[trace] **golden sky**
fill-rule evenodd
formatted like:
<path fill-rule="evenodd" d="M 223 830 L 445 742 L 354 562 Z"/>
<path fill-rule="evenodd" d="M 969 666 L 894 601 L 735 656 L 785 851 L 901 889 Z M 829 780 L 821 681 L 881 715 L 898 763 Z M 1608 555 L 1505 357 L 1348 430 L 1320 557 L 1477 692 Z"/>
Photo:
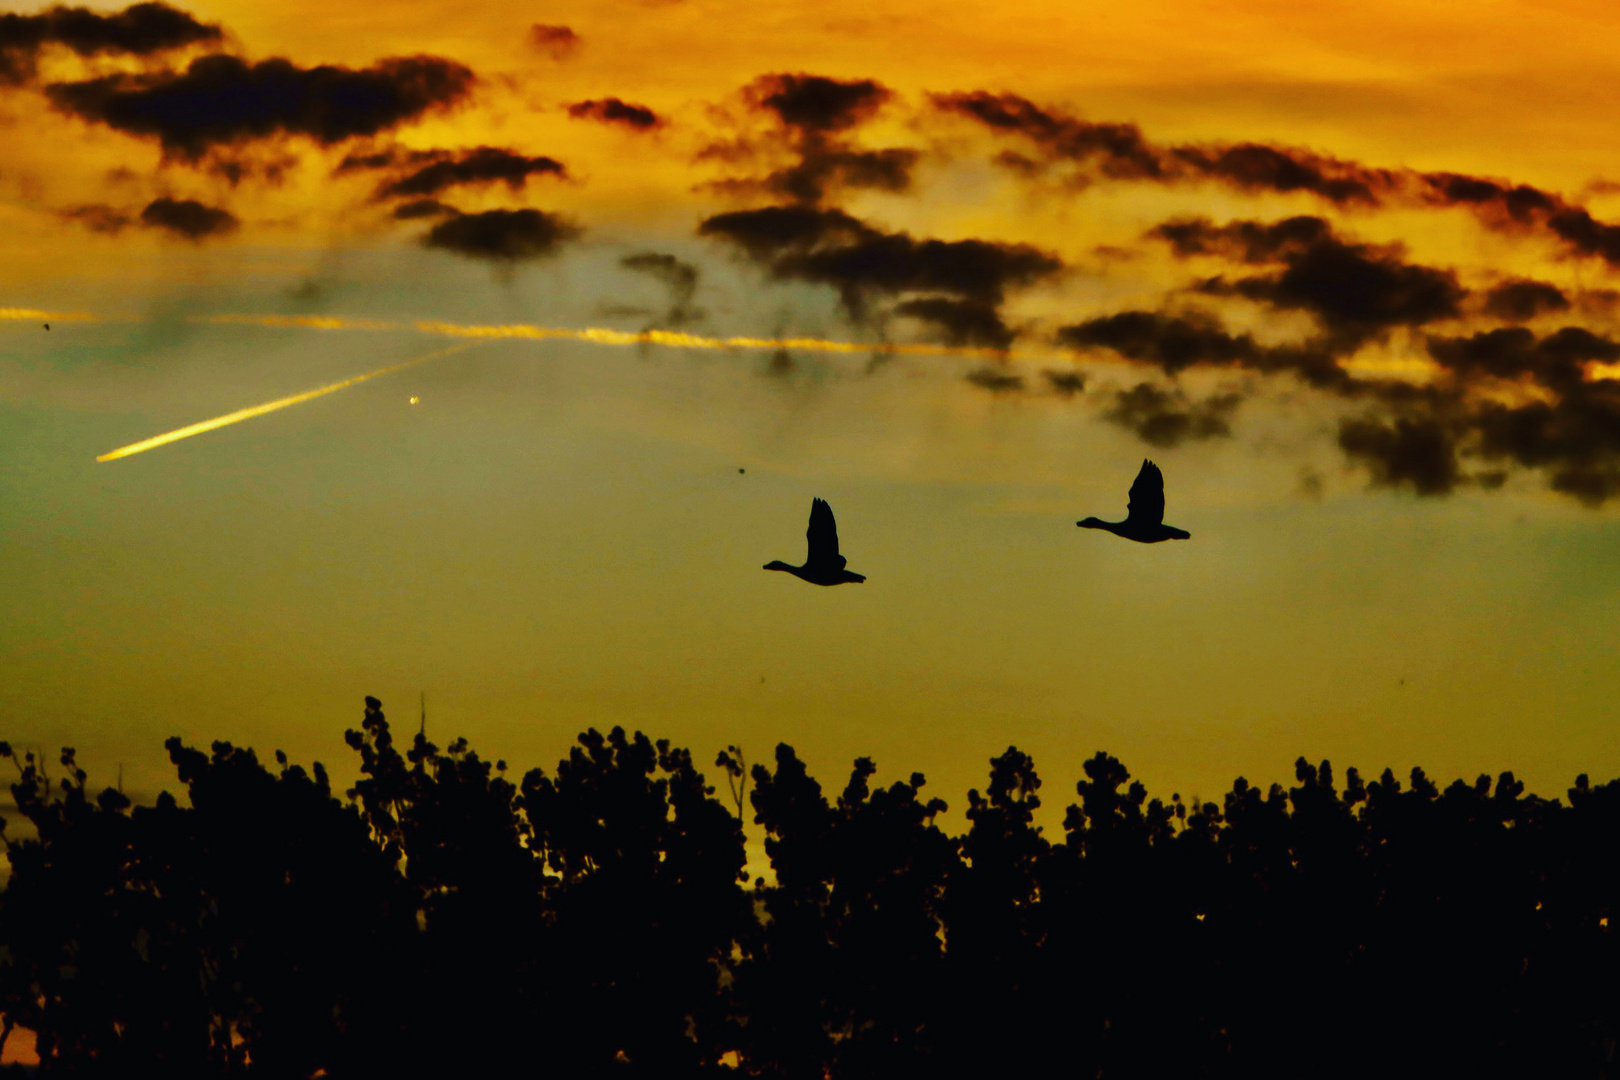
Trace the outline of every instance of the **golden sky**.
<path fill-rule="evenodd" d="M 341 736 L 369 692 L 405 721 L 427 692 L 430 729 L 521 765 L 552 765 L 583 726 L 635 726 L 711 755 L 735 742 L 755 761 L 789 741 L 829 786 L 859 753 L 893 776 L 921 769 L 954 809 L 1009 742 L 1035 755 L 1059 814 L 1085 757 L 1106 748 L 1165 798 L 1287 778 L 1296 755 L 1449 777 L 1512 768 L 1542 795 L 1614 773 L 1620 476 L 1619 151 L 1612 137 L 1620 13 L 1599 3 L 990 3 L 618 2 L 546 6 L 424 0 L 371 7 L 297 1 L 106 12 L 93 40 L 37 6 L 0 25 L 0 711 L 13 744 L 78 747 L 93 775 L 172 787 L 161 739 L 227 739 L 348 770 Z M 420 322 L 853 341 L 857 354 L 453 337 Z M 1165 470 L 1169 521 L 1193 540 L 1148 547 L 1073 528 L 1080 516 L 1117 517 L 1144 456 Z M 461 339 L 473 348 L 120 461 L 93 459 L 137 440 L 414 359 Z M 821 590 L 758 567 L 799 557 L 811 497 L 830 500 L 857 585 Z"/>

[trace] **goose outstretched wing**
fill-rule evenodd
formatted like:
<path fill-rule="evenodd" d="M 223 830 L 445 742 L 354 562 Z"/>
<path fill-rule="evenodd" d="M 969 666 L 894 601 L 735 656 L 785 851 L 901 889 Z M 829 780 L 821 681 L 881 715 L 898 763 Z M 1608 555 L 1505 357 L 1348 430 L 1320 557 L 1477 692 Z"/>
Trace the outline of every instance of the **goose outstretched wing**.
<path fill-rule="evenodd" d="M 817 497 L 813 502 L 806 535 L 808 543 L 807 566 L 829 565 L 842 569 L 847 561 L 840 554 L 835 519 L 828 503 Z"/>
<path fill-rule="evenodd" d="M 1133 524 L 1162 525 L 1165 505 L 1162 473 L 1151 460 L 1145 460 L 1129 492 L 1127 521 Z"/>

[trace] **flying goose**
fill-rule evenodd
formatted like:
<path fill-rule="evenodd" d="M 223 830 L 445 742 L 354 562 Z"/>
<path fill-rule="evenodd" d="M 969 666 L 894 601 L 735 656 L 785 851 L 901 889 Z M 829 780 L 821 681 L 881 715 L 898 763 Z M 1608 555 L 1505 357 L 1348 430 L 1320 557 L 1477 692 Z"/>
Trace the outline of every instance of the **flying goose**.
<path fill-rule="evenodd" d="M 1163 524 L 1164 506 L 1163 478 L 1160 470 L 1151 460 L 1145 460 L 1129 491 L 1127 517 L 1123 522 L 1106 522 L 1092 516 L 1076 523 L 1079 527 L 1107 530 L 1121 537 L 1143 543 L 1155 543 L 1170 539 L 1190 539 L 1190 534 L 1183 530 Z"/>
<path fill-rule="evenodd" d="M 817 497 L 813 502 L 806 535 L 808 543 L 807 560 L 803 566 L 793 566 L 779 560 L 766 564 L 763 569 L 789 572 L 810 583 L 827 586 L 848 582 L 865 582 L 865 576 L 845 570 L 846 559 L 839 554 L 835 519 L 828 503 Z"/>

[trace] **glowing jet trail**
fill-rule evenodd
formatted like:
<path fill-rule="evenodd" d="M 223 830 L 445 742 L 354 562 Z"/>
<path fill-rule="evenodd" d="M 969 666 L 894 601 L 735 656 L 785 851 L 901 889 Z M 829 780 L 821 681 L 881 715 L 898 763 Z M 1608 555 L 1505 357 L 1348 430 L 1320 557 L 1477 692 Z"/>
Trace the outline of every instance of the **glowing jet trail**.
<path fill-rule="evenodd" d="M 100 321 L 98 316 L 82 312 L 56 312 L 34 309 L 0 307 L 0 321 L 57 322 L 86 321 Z"/>
<path fill-rule="evenodd" d="M 814 338 L 715 337 L 655 329 L 631 332 L 595 327 L 577 329 L 543 327 L 527 324 L 489 325 L 467 325 L 434 320 L 420 320 L 411 325 L 420 333 L 483 339 L 571 340 L 601 345 L 622 346 L 650 344 L 671 348 L 707 350 L 767 350 L 780 349 L 841 354 L 926 355 L 953 356 L 986 359 L 1006 359 L 1010 351 L 991 348 L 930 343 L 861 343 Z M 1036 355 L 1018 349 L 1019 355 Z"/>
<path fill-rule="evenodd" d="M 134 455 L 161 446 L 321 397 L 378 377 L 470 348 L 471 343 L 453 346 L 328 385 L 202 421 L 119 448 L 97 457 L 96 462 L 107 462 Z"/>
<path fill-rule="evenodd" d="M 1012 355 L 1053 358 L 1066 355 L 1049 350 L 1002 349 L 935 343 L 863 343 L 807 337 L 769 338 L 739 336 L 719 337 L 655 329 L 631 332 L 598 327 L 570 328 L 543 327 L 531 324 L 469 325 L 437 320 L 416 320 L 407 324 L 336 316 L 309 316 L 219 314 L 193 317 L 191 321 L 204 324 L 328 330 L 413 331 L 423 334 L 464 338 L 514 340 L 567 340 L 607 346 L 655 345 L 669 348 L 717 351 L 790 349 L 798 351 L 859 355 L 873 354 L 965 357 L 1001 361 Z"/>

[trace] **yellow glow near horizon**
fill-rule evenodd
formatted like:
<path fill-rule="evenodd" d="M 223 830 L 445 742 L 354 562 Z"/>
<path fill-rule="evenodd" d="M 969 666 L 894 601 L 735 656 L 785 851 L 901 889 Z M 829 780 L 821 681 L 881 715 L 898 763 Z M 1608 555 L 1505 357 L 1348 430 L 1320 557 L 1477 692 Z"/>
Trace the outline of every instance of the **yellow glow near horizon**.
<path fill-rule="evenodd" d="M 366 373 L 323 387 L 303 392 L 199 422 L 122 447 L 99 456 L 95 460 L 100 463 L 121 459 L 177 441 L 321 397 L 375 378 L 470 348 L 472 344 L 460 344 Z"/>

